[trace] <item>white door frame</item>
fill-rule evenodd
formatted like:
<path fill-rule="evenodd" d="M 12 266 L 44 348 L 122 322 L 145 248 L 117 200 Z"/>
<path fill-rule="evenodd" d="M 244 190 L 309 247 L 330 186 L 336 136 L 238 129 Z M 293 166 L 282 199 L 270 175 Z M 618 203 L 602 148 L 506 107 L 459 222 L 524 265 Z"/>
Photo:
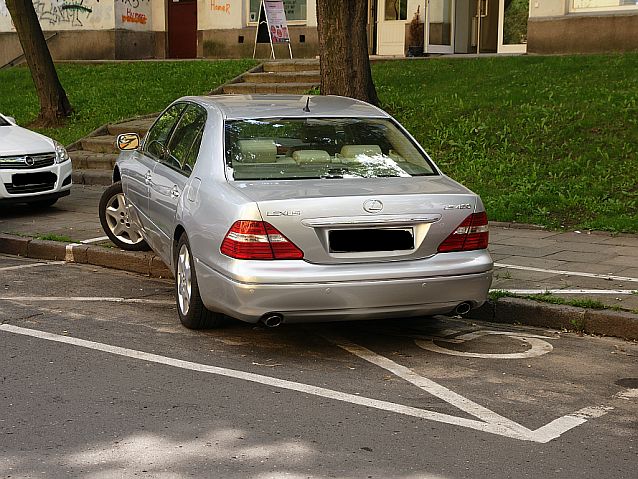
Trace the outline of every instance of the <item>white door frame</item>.
<path fill-rule="evenodd" d="M 521 53 L 523 54 L 527 52 L 527 44 L 509 44 L 507 45 L 503 44 L 504 30 L 504 0 L 499 0 L 499 11 L 498 30 L 498 34 L 497 53 Z"/>
<path fill-rule="evenodd" d="M 431 0 L 425 0 L 425 22 L 424 54 L 433 53 L 454 54 L 455 26 L 455 14 L 456 2 L 455 0 L 451 0 L 451 19 L 450 17 L 451 29 L 450 35 L 451 45 L 435 45 L 429 44 L 430 30 L 430 4 Z"/>

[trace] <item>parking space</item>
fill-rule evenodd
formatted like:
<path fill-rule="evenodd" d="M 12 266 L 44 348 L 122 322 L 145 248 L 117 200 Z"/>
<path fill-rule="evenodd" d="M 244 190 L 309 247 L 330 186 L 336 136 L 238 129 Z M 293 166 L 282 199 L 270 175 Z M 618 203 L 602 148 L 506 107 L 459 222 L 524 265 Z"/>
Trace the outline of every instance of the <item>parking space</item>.
<path fill-rule="evenodd" d="M 169 469 L 173 477 L 205 474 L 212 466 L 222 477 L 491 477 L 556 474 L 561 477 L 599 477 L 613 471 L 612 477 L 632 477 L 635 456 L 638 374 L 638 345 L 626 341 L 442 317 L 384 321 L 286 325 L 273 329 L 231 321 L 223 329 L 197 332 L 179 326 L 173 300 L 172 282 L 87 266 L 39 262 L 12 257 L 0 257 L 3 290 L 0 294 L 0 375 L 2 382 L 0 429 L 0 475 L 18 477 L 33 475 L 148 474 L 159 478 Z"/>

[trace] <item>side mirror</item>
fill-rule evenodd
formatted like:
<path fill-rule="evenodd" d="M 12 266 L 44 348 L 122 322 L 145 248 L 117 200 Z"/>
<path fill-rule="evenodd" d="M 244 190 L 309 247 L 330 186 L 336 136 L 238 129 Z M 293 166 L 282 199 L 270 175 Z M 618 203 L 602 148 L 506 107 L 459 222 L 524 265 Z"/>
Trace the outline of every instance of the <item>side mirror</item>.
<path fill-rule="evenodd" d="M 14 117 L 9 116 L 5 116 L 6 119 L 11 123 L 15 125 L 17 125 L 17 123 Z"/>
<path fill-rule="evenodd" d="M 125 151 L 138 149 L 140 145 L 140 136 L 136 133 L 124 133 L 126 134 L 121 134 L 117 136 L 116 144 L 119 149 Z"/>

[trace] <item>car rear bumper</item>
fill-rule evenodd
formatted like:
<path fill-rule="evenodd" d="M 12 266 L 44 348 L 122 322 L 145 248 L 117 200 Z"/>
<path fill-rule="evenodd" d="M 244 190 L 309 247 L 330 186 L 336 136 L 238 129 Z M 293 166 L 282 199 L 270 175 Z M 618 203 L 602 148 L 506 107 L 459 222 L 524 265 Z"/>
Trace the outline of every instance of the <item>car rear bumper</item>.
<path fill-rule="evenodd" d="M 197 263 L 198 284 L 203 301 L 208 309 L 220 312 L 241 320 L 254 323 L 267 313 L 277 313 L 282 315 L 285 322 L 368 319 L 441 314 L 452 312 L 460 303 L 469 302 L 474 309 L 485 303 L 492 278 L 492 269 L 483 272 L 461 275 L 374 280 L 280 283 L 241 282 L 225 276 L 201 262 Z"/>

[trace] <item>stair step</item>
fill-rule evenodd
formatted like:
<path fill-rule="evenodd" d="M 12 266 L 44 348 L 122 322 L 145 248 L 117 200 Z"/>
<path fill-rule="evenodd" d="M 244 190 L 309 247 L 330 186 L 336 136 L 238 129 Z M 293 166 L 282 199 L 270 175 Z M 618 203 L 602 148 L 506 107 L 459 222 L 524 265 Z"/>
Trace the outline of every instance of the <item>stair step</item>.
<path fill-rule="evenodd" d="M 291 61 L 273 61 L 264 63 L 263 68 L 265 72 L 288 72 L 311 71 L 319 71 L 320 67 L 319 60 L 295 60 Z"/>
<path fill-rule="evenodd" d="M 118 155 L 114 153 L 97 153 L 92 151 L 80 150 L 76 150 L 74 151 L 69 151 L 69 156 L 71 157 L 72 163 L 74 169 L 95 169 L 112 170 Z"/>
<path fill-rule="evenodd" d="M 237 83 L 235 84 L 227 85 L 223 87 L 224 93 L 246 94 L 263 93 L 304 94 L 319 86 L 317 83 Z"/>
<path fill-rule="evenodd" d="M 73 171 L 72 178 L 74 184 L 95 185 L 110 185 L 112 182 L 112 172 L 105 170 L 88 170 L 78 169 Z"/>
<path fill-rule="evenodd" d="M 81 140 L 82 149 L 98 153 L 116 153 L 118 152 L 117 148 L 115 144 L 115 137 L 110 135 L 104 135 L 100 136 L 88 137 Z"/>
<path fill-rule="evenodd" d="M 136 133 L 141 136 L 144 136 L 152 124 L 155 119 L 139 119 L 121 123 L 111 124 L 107 126 L 109 133 L 114 136 L 125 133 Z"/>
<path fill-rule="evenodd" d="M 273 72 L 251 73 L 244 75 L 243 81 L 249 83 L 320 83 L 320 75 L 319 71 L 304 71 L 302 72 Z"/>

